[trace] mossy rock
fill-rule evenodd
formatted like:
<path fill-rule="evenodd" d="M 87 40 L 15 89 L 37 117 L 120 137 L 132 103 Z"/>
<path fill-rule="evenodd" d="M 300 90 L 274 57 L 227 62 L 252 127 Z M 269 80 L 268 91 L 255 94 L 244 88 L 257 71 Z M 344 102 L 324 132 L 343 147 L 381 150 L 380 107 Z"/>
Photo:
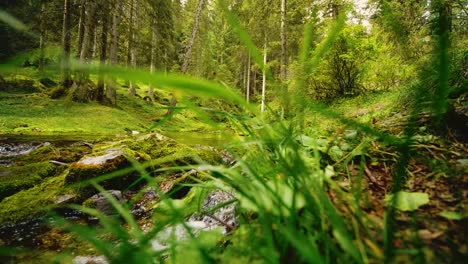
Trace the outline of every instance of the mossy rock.
<path fill-rule="evenodd" d="M 70 194 L 72 191 L 66 188 L 64 182 L 67 171 L 62 172 L 59 176 L 46 178 L 43 182 L 29 189 L 18 192 L 13 195 L 6 198 L 0 203 L 0 225 L 12 223 L 38 216 L 43 214 L 55 204 L 58 197 L 65 194 Z"/>
<path fill-rule="evenodd" d="M 174 140 L 157 133 L 151 133 L 151 134 L 140 136 L 136 138 L 128 138 L 114 142 L 101 143 L 94 146 L 94 151 L 91 155 L 87 155 L 77 162 L 73 163 L 70 167 L 70 171 L 66 178 L 67 184 L 75 184 L 83 197 L 92 195 L 97 192 L 91 187 L 78 183 L 92 179 L 96 179 L 105 189 L 109 189 L 122 190 L 127 188 L 135 182 L 140 179 L 140 174 L 133 169 L 131 160 L 135 160 L 141 163 L 144 163 L 151 160 L 152 167 L 161 167 L 177 165 L 193 165 L 205 162 L 212 164 L 219 164 L 222 160 L 222 156 L 212 148 L 192 148 L 179 143 Z M 105 177 L 114 174 L 119 176 L 114 177 L 101 181 L 99 177 L 105 175 Z"/>
<path fill-rule="evenodd" d="M 75 143 L 69 146 L 57 147 L 49 144 L 42 146 L 32 151 L 27 155 L 16 158 L 15 161 L 16 164 L 21 165 L 31 163 L 47 161 L 53 160 L 61 162 L 68 163 L 77 161 L 85 155 L 90 153 L 91 149 L 87 146 L 80 143 Z"/>
<path fill-rule="evenodd" d="M 99 184 L 106 189 L 110 189 L 123 190 L 139 179 L 140 175 L 131 168 L 130 158 L 140 161 L 144 161 L 143 155 L 139 155 L 138 153 L 122 149 L 115 148 L 111 148 L 106 150 L 95 153 L 86 156 L 71 165 L 69 172 L 65 180 L 67 184 L 73 184 L 79 193 L 81 198 L 89 197 L 97 192 L 93 187 L 89 186 L 85 181 L 92 179 L 99 181 Z M 110 173 L 121 174 L 105 180 L 100 179 L 100 175 L 105 177 Z"/>
<path fill-rule="evenodd" d="M 13 80 L 6 80 L 3 85 L 0 86 L 0 91 L 2 91 L 12 93 L 36 93 L 41 92 L 40 88 L 37 87 L 34 80 L 24 79 L 15 79 Z"/>
<path fill-rule="evenodd" d="M 47 162 L 38 162 L 40 163 L 29 164 L 25 166 L 21 166 L 3 167 L 0 168 L 0 200 L 1 200 L 22 190 L 30 188 L 39 183 L 45 178 L 49 177 L 54 176 L 60 173 L 63 169 Z"/>

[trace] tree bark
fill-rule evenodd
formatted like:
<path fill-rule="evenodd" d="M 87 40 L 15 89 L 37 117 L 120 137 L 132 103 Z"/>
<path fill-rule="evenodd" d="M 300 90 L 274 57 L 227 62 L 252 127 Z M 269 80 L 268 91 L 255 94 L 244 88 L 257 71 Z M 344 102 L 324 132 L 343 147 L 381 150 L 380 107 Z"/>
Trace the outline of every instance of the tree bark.
<path fill-rule="evenodd" d="M 64 88 L 68 88 L 71 86 L 70 67 L 70 51 L 71 47 L 70 38 L 70 13 L 71 5 L 69 0 L 64 0 L 63 20 L 62 35 L 62 45 L 63 49 L 62 62 L 62 79 Z"/>
<path fill-rule="evenodd" d="M 77 52 L 76 57 L 79 58 L 80 58 L 81 50 L 81 48 L 83 44 L 83 38 L 85 30 L 85 26 L 86 8 L 85 6 L 86 0 L 81 0 L 80 7 L 80 13 L 78 27 L 78 35 Z"/>
<path fill-rule="evenodd" d="M 132 0 L 133 4 L 133 21 L 130 23 L 133 23 L 132 28 L 132 44 L 130 50 L 130 63 L 132 68 L 136 68 L 137 58 L 137 54 L 136 47 L 135 43 L 137 42 L 137 37 L 136 33 L 135 28 L 138 28 L 138 4 L 137 0 Z M 136 89 L 135 84 L 131 81 L 130 80 L 129 87 L 129 94 L 132 95 L 136 95 Z"/>
<path fill-rule="evenodd" d="M 281 33 L 280 31 L 281 37 L 281 57 L 280 68 L 281 66 L 280 74 L 280 78 L 283 83 L 286 79 L 287 64 L 286 57 L 286 37 L 285 33 L 286 13 L 286 0 L 281 0 Z"/>
<path fill-rule="evenodd" d="M 121 21 L 122 5 L 117 5 L 114 10 L 113 18 L 112 23 L 112 37 L 110 46 L 109 61 L 111 65 L 116 65 L 118 62 L 118 55 L 117 57 L 118 49 L 119 33 L 118 29 L 118 25 L 119 25 Z M 115 77 L 112 77 L 107 85 L 106 90 L 106 97 L 110 102 L 111 104 L 116 105 L 116 86 Z"/>
<path fill-rule="evenodd" d="M 188 43 L 186 49 L 186 54 L 185 52 L 183 63 L 181 68 L 181 72 L 186 75 L 188 68 L 189 64 L 193 46 L 198 28 L 199 20 L 200 20 L 204 4 L 204 0 L 199 0 L 198 3 L 191 35 Z M 173 94 L 170 102 L 170 106 L 166 114 L 166 116 L 168 116 L 172 115 L 174 107 L 175 107 L 177 103 L 177 99 Z"/>
<path fill-rule="evenodd" d="M 38 68 L 40 73 L 43 73 L 44 66 L 45 52 L 45 33 L 46 31 L 44 25 L 45 7 L 45 3 L 43 2 L 41 3 L 40 20 L 40 36 L 39 40 L 40 56 L 38 64 Z"/>
<path fill-rule="evenodd" d="M 100 65 L 101 67 L 105 66 L 105 62 L 107 57 L 107 45 L 108 23 L 108 11 L 109 7 L 108 0 L 102 0 L 103 13 L 102 22 L 101 42 L 100 61 Z M 104 102 L 104 75 L 100 71 L 99 78 L 97 88 L 97 99 L 100 103 Z"/>
<path fill-rule="evenodd" d="M 266 74 L 267 64 L 266 66 L 267 60 L 267 40 L 265 36 L 264 51 L 263 65 L 262 74 L 262 91 L 261 108 L 261 112 L 264 112 L 265 108 L 265 99 L 266 81 Z"/>
<path fill-rule="evenodd" d="M 151 74 L 154 72 L 155 68 L 155 64 L 154 59 L 156 51 L 157 44 L 156 41 L 156 30 L 155 19 L 153 18 L 151 22 L 151 44 L 150 63 L 150 72 Z M 152 85 L 152 83 L 149 84 L 148 92 L 148 96 L 149 96 L 152 98 L 154 95 L 154 91 Z"/>
<path fill-rule="evenodd" d="M 181 70 L 183 74 L 187 73 L 189 62 L 190 64 L 190 59 L 194 42 L 195 40 L 199 22 L 202 13 L 204 2 L 204 0 L 199 0 L 198 3 L 195 17 L 191 35 L 188 43 L 186 48 L 186 52 L 184 56 L 183 64 Z"/>
<path fill-rule="evenodd" d="M 90 50 L 91 38 L 93 37 L 94 25 L 95 4 L 93 0 L 89 0 L 91 1 L 88 1 L 88 10 L 85 19 L 85 29 L 84 33 L 82 46 L 80 56 L 80 60 L 81 62 L 85 62 L 89 58 Z"/>
<path fill-rule="evenodd" d="M 246 95 L 246 101 L 249 102 L 250 100 L 250 91 L 251 73 L 251 58 L 250 53 L 249 51 L 248 58 L 247 74 L 247 78 Z"/>

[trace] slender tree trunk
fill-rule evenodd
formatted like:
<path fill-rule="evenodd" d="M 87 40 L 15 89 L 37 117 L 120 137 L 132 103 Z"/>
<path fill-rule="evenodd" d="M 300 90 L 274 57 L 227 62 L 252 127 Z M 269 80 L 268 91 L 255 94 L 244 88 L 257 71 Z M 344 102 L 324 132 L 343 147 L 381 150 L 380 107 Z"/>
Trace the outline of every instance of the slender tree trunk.
<path fill-rule="evenodd" d="M 157 44 L 156 41 L 156 29 L 154 17 L 151 22 L 151 44 L 150 63 L 150 71 L 151 75 L 154 71 L 155 69 L 155 64 L 154 59 L 156 51 Z M 148 92 L 148 96 L 152 97 L 154 96 L 154 92 L 151 82 L 149 85 Z"/>
<path fill-rule="evenodd" d="M 113 16 L 112 27 L 112 37 L 110 47 L 109 61 L 111 65 L 116 65 L 118 62 L 118 58 L 117 54 L 118 50 L 119 36 L 118 25 L 120 24 L 121 20 L 122 7 L 123 6 L 119 5 L 115 7 Z M 116 104 L 116 84 L 115 79 L 116 78 L 112 77 L 106 88 L 106 96 L 110 103 L 114 105 Z"/>
<path fill-rule="evenodd" d="M 64 88 L 68 88 L 71 86 L 70 67 L 70 51 L 71 47 L 70 38 L 70 9 L 71 7 L 70 0 L 64 0 L 63 20 L 62 37 L 62 45 L 63 49 L 62 62 L 62 79 Z"/>
<path fill-rule="evenodd" d="M 93 0 L 89 0 L 91 1 L 88 1 L 88 9 L 85 20 L 85 29 L 83 37 L 83 41 L 80 56 L 80 61 L 84 62 L 88 59 L 89 59 L 90 50 L 91 38 L 93 37 L 94 25 L 95 4 Z"/>
<path fill-rule="evenodd" d="M 249 102 L 250 100 L 250 92 L 251 74 L 251 60 L 250 51 L 248 57 L 247 75 L 247 79 L 246 94 L 246 101 Z"/>
<path fill-rule="evenodd" d="M 265 99 L 266 81 L 266 73 L 267 65 L 266 67 L 267 59 L 267 40 L 265 36 L 264 50 L 264 54 L 263 63 L 264 64 L 262 72 L 262 91 L 261 108 L 261 112 L 264 112 L 265 108 Z"/>
<path fill-rule="evenodd" d="M 121 10 L 122 12 L 121 6 L 114 8 L 114 11 L 112 23 L 112 37 L 110 47 L 109 60 L 111 65 L 116 65 L 118 61 L 117 52 L 118 52 L 118 48 L 119 34 L 118 27 L 121 21 Z"/>
<path fill-rule="evenodd" d="M 132 24 L 133 22 L 132 29 L 132 45 L 130 51 L 130 63 L 132 68 L 136 68 L 137 61 L 137 52 L 135 43 L 137 43 L 137 37 L 136 33 L 135 28 L 138 28 L 138 4 L 137 0 L 132 0 L 133 2 L 133 10 L 134 14 L 133 15 L 133 19 Z M 132 95 L 136 95 L 136 89 L 135 84 L 131 81 L 130 80 L 129 87 L 129 94 Z"/>
<path fill-rule="evenodd" d="M 105 62 L 107 57 L 107 45 L 108 23 L 108 15 L 109 5 L 108 0 L 102 0 L 103 13 L 102 22 L 101 42 L 100 61 L 100 65 L 101 67 L 105 66 Z M 104 102 L 104 75 L 100 72 L 97 88 L 97 99 L 100 103 Z"/>
<path fill-rule="evenodd" d="M 83 40 L 85 29 L 85 24 L 86 10 L 85 3 L 86 5 L 86 0 L 81 0 L 80 7 L 80 13 L 78 27 L 78 38 L 77 49 L 77 53 L 76 57 L 79 58 L 80 58 L 81 52 L 81 48 L 83 44 Z"/>
<path fill-rule="evenodd" d="M 99 35 L 96 28 L 92 31 L 93 35 L 93 42 L 91 55 L 91 59 L 92 59 L 96 58 L 97 50 L 98 35 Z"/>
<path fill-rule="evenodd" d="M 198 28 L 199 21 L 201 17 L 204 4 L 204 0 L 199 0 L 198 3 L 191 34 L 189 41 L 186 47 L 186 51 L 181 69 L 182 74 L 186 74 L 188 69 L 189 64 L 193 46 L 196 36 Z M 170 106 L 166 114 L 166 116 L 172 115 L 173 111 L 173 110 L 177 103 L 177 99 L 176 98 L 173 94 L 170 102 Z"/>
<path fill-rule="evenodd" d="M 40 74 L 41 73 L 43 73 L 44 63 L 45 53 L 44 48 L 45 50 L 45 29 L 44 24 L 45 8 L 45 4 L 43 1 L 41 5 L 40 22 L 40 36 L 39 40 L 40 56 L 38 66 Z"/>
<path fill-rule="evenodd" d="M 181 70 L 183 74 L 187 73 L 189 62 L 190 64 L 190 59 L 194 42 L 195 40 L 198 28 L 199 21 L 202 13 L 204 2 L 204 0 L 199 0 L 197 8 L 191 35 L 188 43 L 186 48 L 186 52 L 184 56 L 183 64 Z"/>
<path fill-rule="evenodd" d="M 286 79 L 287 64 L 286 57 L 286 39 L 285 32 L 286 12 L 286 0 L 281 0 L 281 51 L 281 57 L 280 68 L 281 66 L 280 75 L 281 80 L 283 83 Z"/>
<path fill-rule="evenodd" d="M 133 27 L 134 21 L 133 23 L 134 17 L 133 15 L 134 11 L 134 0 L 130 0 L 130 14 L 129 23 L 128 42 L 127 51 L 126 66 L 129 67 L 131 66 L 131 52 L 133 45 L 133 35 L 134 37 L 133 30 L 134 30 Z"/>

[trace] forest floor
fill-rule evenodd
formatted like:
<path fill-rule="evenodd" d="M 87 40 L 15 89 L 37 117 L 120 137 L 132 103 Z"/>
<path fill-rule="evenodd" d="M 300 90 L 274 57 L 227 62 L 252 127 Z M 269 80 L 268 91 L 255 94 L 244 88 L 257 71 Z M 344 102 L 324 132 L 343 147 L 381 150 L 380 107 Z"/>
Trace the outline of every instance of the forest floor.
<path fill-rule="evenodd" d="M 396 234 L 395 247 L 402 249 L 397 258 L 400 263 L 409 262 L 421 256 L 428 262 L 461 263 L 468 253 L 465 236 L 468 216 L 466 210 L 468 203 L 468 153 L 467 142 L 450 133 L 437 133 L 430 129 L 421 116 L 406 169 L 406 176 L 402 189 L 408 192 L 420 192 L 428 194 L 429 200 L 417 208 L 398 211 L 397 216 L 398 230 Z M 140 97 L 129 96 L 123 88 L 119 91 L 117 107 L 102 106 L 96 103 L 76 103 L 65 100 L 52 100 L 36 82 L 36 88 L 31 91 L 0 91 L 0 135 L 65 135 L 70 136 L 83 135 L 95 138 L 148 132 L 153 129 L 170 133 L 185 132 L 219 135 L 228 130 L 231 138 L 235 132 L 224 124 L 214 127 L 204 123 L 196 114 L 189 110 L 182 111 L 167 122 L 159 123 L 163 118 L 165 111 L 164 104 L 168 102 L 169 95 L 163 92 L 159 94 L 160 101 L 155 100 L 150 105 Z M 387 206 L 385 199 L 392 189 L 394 170 L 400 156 L 393 146 L 382 143 L 333 119 L 325 118 L 319 114 L 309 113 L 304 134 L 313 137 L 324 138 L 327 142 L 327 148 L 324 152 L 324 161 L 335 166 L 337 181 L 343 190 L 355 196 L 358 192 L 361 207 L 373 220 L 377 226 L 383 226 L 384 213 Z M 398 106 L 399 92 L 386 92 L 341 100 L 328 105 L 328 109 L 344 117 L 397 137 L 402 135 L 407 119 L 405 111 Z M 335 193 L 331 190 L 329 194 L 344 214 L 351 213 L 349 208 L 341 207 Z M 355 152 L 362 148 L 365 144 L 364 164 L 359 159 Z M 355 180 L 363 168 L 364 176 L 358 184 Z M 374 248 L 374 255 L 383 256 L 383 251 L 378 248 Z M 217 144 L 229 141 L 229 138 L 220 140 Z M 375 236 L 382 237 L 382 233 Z M 143 90 L 138 91 L 143 95 Z"/>

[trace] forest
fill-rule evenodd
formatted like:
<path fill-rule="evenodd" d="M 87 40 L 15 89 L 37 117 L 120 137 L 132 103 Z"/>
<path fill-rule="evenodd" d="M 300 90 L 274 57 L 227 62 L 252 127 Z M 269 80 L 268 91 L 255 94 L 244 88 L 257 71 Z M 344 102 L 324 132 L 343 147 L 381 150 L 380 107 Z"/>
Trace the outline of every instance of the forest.
<path fill-rule="evenodd" d="M 468 248 L 465 235 L 468 224 L 468 86 L 468 0 L 1 0 L 0 5 L 0 263 L 448 263 L 466 263 Z"/>

